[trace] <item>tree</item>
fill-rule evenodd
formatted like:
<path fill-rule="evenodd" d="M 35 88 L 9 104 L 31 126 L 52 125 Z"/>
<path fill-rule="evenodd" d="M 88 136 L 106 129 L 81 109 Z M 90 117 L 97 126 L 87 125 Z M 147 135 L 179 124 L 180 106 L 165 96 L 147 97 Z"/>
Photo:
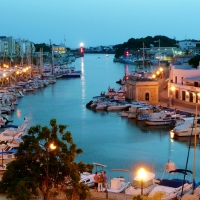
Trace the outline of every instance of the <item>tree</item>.
<path fill-rule="evenodd" d="M 189 65 L 191 65 L 195 68 L 197 68 L 199 65 L 200 59 L 200 55 L 197 55 L 195 56 L 188 61 Z"/>
<path fill-rule="evenodd" d="M 8 197 L 18 200 L 26 200 L 30 199 L 31 195 L 38 195 L 38 187 L 43 194 L 45 200 L 49 199 L 50 194 L 54 191 L 58 190 L 58 188 L 62 186 L 68 196 L 72 198 L 77 195 L 81 199 L 85 199 L 89 193 L 89 188 L 84 184 L 80 182 L 80 173 L 92 169 L 93 165 L 88 165 L 81 162 L 77 163 L 75 161 L 76 156 L 82 153 L 82 149 L 77 149 L 77 145 L 74 143 L 70 132 L 64 130 L 68 127 L 65 125 L 57 125 L 55 118 L 50 121 L 51 130 L 46 126 L 42 127 L 38 125 L 30 127 L 26 136 L 23 137 L 23 141 L 20 145 L 17 153 L 16 154 L 16 160 L 8 164 L 7 170 L 3 175 L 2 179 L 0 182 L 0 193 L 8 192 Z M 52 190 L 53 188 L 57 190 Z"/>

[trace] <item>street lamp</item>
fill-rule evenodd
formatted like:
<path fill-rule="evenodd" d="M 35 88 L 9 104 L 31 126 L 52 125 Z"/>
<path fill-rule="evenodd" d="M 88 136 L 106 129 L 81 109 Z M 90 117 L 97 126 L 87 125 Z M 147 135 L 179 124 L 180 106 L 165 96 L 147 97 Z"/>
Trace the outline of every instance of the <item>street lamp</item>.
<path fill-rule="evenodd" d="M 39 144 L 45 148 L 47 154 L 46 163 L 46 190 L 45 194 L 46 193 L 45 195 L 49 195 L 48 194 L 50 188 L 49 187 L 49 153 L 51 150 L 55 150 L 57 147 L 53 142 L 49 144 L 47 141 L 43 146 L 43 144 Z"/>
<path fill-rule="evenodd" d="M 171 92 L 170 93 L 170 99 L 171 103 L 170 103 L 173 107 L 173 94 L 175 90 L 175 87 L 173 86 L 171 87 L 170 88 Z M 172 95 L 171 93 L 172 91 Z"/>
<path fill-rule="evenodd" d="M 138 173 L 138 175 L 141 181 L 141 195 L 143 195 L 143 182 L 146 175 L 146 171 L 142 168 L 141 168 Z"/>

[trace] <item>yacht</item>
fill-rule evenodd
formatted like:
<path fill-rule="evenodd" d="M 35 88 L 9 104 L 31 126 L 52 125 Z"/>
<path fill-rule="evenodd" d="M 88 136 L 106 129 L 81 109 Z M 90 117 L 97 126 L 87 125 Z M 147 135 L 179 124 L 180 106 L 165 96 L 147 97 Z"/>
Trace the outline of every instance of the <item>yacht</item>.
<path fill-rule="evenodd" d="M 159 111 L 161 112 L 156 112 L 149 115 L 149 116 L 145 121 L 146 125 L 175 125 L 176 121 L 181 119 L 181 115 L 177 114 L 173 114 L 169 112 L 165 111 Z"/>
<path fill-rule="evenodd" d="M 193 124 L 193 119 L 192 121 L 188 120 L 189 121 L 186 121 L 183 123 L 177 126 L 176 125 L 172 131 L 170 131 L 170 135 L 174 135 L 173 134 L 176 136 L 183 137 L 192 136 L 190 135 L 194 136 L 195 134 L 198 135 L 200 134 L 200 124 L 197 123 L 197 130 L 194 123 Z"/>
<path fill-rule="evenodd" d="M 134 178 L 133 183 L 132 185 L 125 190 L 125 194 L 132 195 L 139 195 L 141 194 L 141 190 L 143 189 L 143 195 L 148 195 L 155 186 L 157 185 L 155 179 L 155 174 L 150 172 L 146 172 L 145 179 L 144 177 L 143 183 L 143 187 L 142 189 L 141 186 L 141 179 L 138 175 Z"/>
<path fill-rule="evenodd" d="M 163 179 L 160 182 L 157 186 L 153 188 L 153 189 L 148 196 L 148 197 L 153 198 L 157 195 L 155 194 L 159 194 L 161 195 L 160 199 L 163 200 L 169 200 L 176 199 L 183 194 L 189 193 L 192 191 L 193 187 L 193 183 L 191 175 L 192 175 L 192 171 L 183 169 L 176 169 L 168 172 L 171 174 L 171 178 Z M 182 178 L 178 178 L 177 175 L 180 175 L 187 176 L 189 173 L 190 177 L 188 180 L 184 180 L 184 177 Z"/>
<path fill-rule="evenodd" d="M 110 182 L 109 182 L 107 191 L 110 192 L 115 193 L 119 193 L 124 192 L 126 188 L 130 187 L 131 183 L 127 180 L 127 182 L 123 176 L 119 176 L 121 177 L 115 177 L 111 178 Z M 123 173 L 121 172 L 129 173 L 129 170 L 123 169 L 111 169 L 110 172 L 112 172 Z"/>

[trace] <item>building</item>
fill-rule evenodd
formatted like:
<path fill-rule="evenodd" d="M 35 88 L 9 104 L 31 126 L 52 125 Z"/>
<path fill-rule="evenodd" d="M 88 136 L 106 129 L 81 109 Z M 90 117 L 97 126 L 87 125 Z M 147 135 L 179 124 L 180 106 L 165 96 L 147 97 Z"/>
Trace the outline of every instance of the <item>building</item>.
<path fill-rule="evenodd" d="M 58 54 L 56 55 L 61 54 L 66 54 L 66 47 L 63 45 L 52 45 L 52 50 L 54 55 L 55 55 Z"/>
<path fill-rule="evenodd" d="M 184 41 L 179 41 L 178 44 L 181 50 L 185 50 L 194 49 L 196 46 L 196 42 L 193 42 L 189 40 L 182 40 Z"/>
<path fill-rule="evenodd" d="M 168 96 L 170 99 L 171 104 L 173 104 L 173 99 L 176 99 L 185 102 L 196 103 L 200 103 L 200 67 L 199 65 L 197 69 L 193 68 L 187 64 L 183 64 L 181 65 L 171 65 L 170 68 L 170 76 L 168 86 Z"/>
<path fill-rule="evenodd" d="M 158 92 L 159 86 L 158 81 L 154 79 L 144 78 L 131 78 L 126 81 L 126 86 L 127 90 L 126 94 L 126 98 L 132 101 L 145 101 L 149 104 L 157 104 L 158 102 Z"/>
<path fill-rule="evenodd" d="M 13 36 L 8 37 L 4 36 L 0 36 L 0 53 L 6 55 L 11 55 L 15 54 L 15 40 L 11 37 Z"/>

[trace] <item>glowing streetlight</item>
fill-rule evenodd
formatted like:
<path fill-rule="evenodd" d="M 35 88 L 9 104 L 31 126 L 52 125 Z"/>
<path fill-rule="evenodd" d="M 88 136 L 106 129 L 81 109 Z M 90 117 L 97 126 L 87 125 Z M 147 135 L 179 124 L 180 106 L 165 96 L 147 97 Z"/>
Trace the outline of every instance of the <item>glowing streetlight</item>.
<path fill-rule="evenodd" d="M 141 180 L 141 195 L 143 195 L 143 181 L 146 175 L 146 171 L 142 168 L 141 168 L 138 173 L 138 175 Z"/>
<path fill-rule="evenodd" d="M 82 41 L 80 44 L 80 47 L 83 47 L 84 45 L 84 43 Z"/>
<path fill-rule="evenodd" d="M 155 80 L 156 76 L 155 73 L 154 75 L 153 73 L 152 78 L 154 78 Z"/>
<path fill-rule="evenodd" d="M 163 72 L 163 68 L 161 66 L 159 69 L 160 72 Z"/>
<path fill-rule="evenodd" d="M 55 150 L 56 149 L 56 145 L 55 147 L 54 143 L 52 143 L 49 145 L 50 149 Z"/>
<path fill-rule="evenodd" d="M 173 86 L 169 89 L 171 89 L 171 91 L 175 91 L 175 87 Z"/>

